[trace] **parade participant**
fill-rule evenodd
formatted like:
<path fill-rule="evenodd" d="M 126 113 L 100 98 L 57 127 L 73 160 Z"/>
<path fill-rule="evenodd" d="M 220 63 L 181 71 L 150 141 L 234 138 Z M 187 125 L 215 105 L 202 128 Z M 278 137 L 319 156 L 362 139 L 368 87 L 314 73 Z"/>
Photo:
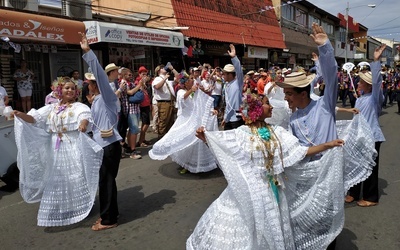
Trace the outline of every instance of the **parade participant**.
<path fill-rule="evenodd" d="M 358 86 L 361 96 L 356 100 L 355 107 L 366 118 L 372 129 L 375 141 L 375 148 L 378 154 L 375 160 L 376 165 L 373 169 L 372 173 L 362 184 L 362 198 L 359 200 L 361 192 L 361 183 L 351 188 L 348 195 L 345 200 L 347 202 L 351 202 L 358 199 L 357 205 L 363 207 L 368 207 L 377 205 L 379 201 L 378 176 L 379 164 L 379 152 L 381 143 L 386 141 L 379 124 L 379 115 L 381 111 L 384 97 L 381 89 L 382 77 L 380 73 L 381 68 L 380 63 L 380 58 L 387 45 L 383 44 L 375 49 L 374 54 L 374 61 L 370 65 L 371 71 L 363 72 L 359 72 L 360 79 Z"/>
<path fill-rule="evenodd" d="M 195 79 L 193 75 L 189 76 L 182 72 L 179 77 L 180 81 L 185 84 L 185 88 L 178 91 L 177 95 L 178 117 L 174 124 L 165 136 L 153 145 L 153 147 L 149 152 L 149 156 L 154 160 L 163 160 L 169 156 L 182 167 L 179 173 L 184 174 L 188 171 L 192 173 L 207 172 L 216 168 L 216 162 L 209 149 L 199 139 L 195 137 L 195 132 L 198 127 L 202 125 L 206 126 L 208 130 L 218 130 L 217 121 L 213 107 L 213 98 L 201 91 L 197 91 L 197 87 L 195 84 Z"/>
<path fill-rule="evenodd" d="M 214 201 L 203 215 L 186 243 L 187 249 L 296 249 L 296 235 L 293 234 L 292 225 L 299 226 L 291 221 L 290 210 L 286 198 L 285 184 L 293 180 L 294 185 L 307 183 L 310 190 L 319 189 L 318 184 L 319 178 L 310 173 L 319 168 L 318 164 L 312 164 L 305 166 L 300 163 L 303 158 L 344 144 L 343 140 L 336 140 L 316 146 L 309 147 L 301 146 L 298 139 L 282 128 L 268 125 L 263 120 L 271 116 L 272 108 L 267 97 L 263 97 L 262 102 L 257 95 L 246 94 L 241 111 L 245 125 L 230 131 L 205 131 L 202 127 L 197 130 L 197 136 L 208 144 L 226 178 L 228 185 L 218 199 Z M 301 210 L 308 212 L 302 215 L 302 220 L 307 218 L 311 220 L 318 211 L 323 211 L 323 208 L 315 207 L 315 204 L 304 204 Z M 323 248 L 323 242 L 315 241 L 313 237 L 309 237 L 309 249 Z M 338 149 L 326 154 L 325 159 L 340 159 L 342 151 Z M 298 167 L 297 177 L 293 174 L 289 179 L 284 178 L 284 170 Z M 302 224 L 303 228 L 294 232 L 311 230 L 308 224 Z M 313 214 L 307 210 L 311 207 L 316 210 Z M 328 171 L 335 170 L 332 166 Z"/>
<path fill-rule="evenodd" d="M 81 47 L 84 53 L 83 58 L 91 69 L 93 73 L 86 73 L 85 76 L 89 83 L 88 87 L 90 91 L 94 96 L 93 102 L 91 106 L 91 111 L 93 118 L 93 139 L 104 149 L 104 154 L 101 163 L 99 185 L 100 217 L 91 228 L 96 231 L 113 228 L 117 226 L 119 213 L 118 208 L 116 178 L 118 173 L 121 153 L 121 149 L 120 142 L 122 138 L 119 134 L 117 128 L 118 117 L 117 108 L 117 97 L 110 86 L 108 78 L 105 72 L 98 61 L 95 54 L 90 48 L 85 34 L 81 33 Z"/>
<path fill-rule="evenodd" d="M 76 84 L 71 81 L 65 81 L 61 77 L 56 87 L 60 101 L 43 107 L 37 110 L 33 109 L 27 114 L 19 111 L 14 111 L 16 142 L 18 153 L 17 161 L 20 172 L 20 191 L 24 200 L 29 203 L 40 202 L 37 226 L 64 226 L 79 222 L 87 217 L 93 206 L 98 184 L 100 167 L 103 151 L 99 145 L 83 133 L 87 130 L 91 117 L 90 109 L 84 104 L 75 101 L 79 94 Z"/>
<path fill-rule="evenodd" d="M 18 81 L 17 82 L 17 86 L 19 94 L 21 98 L 21 103 L 24 113 L 28 112 L 31 108 L 31 99 L 33 87 L 33 83 L 32 83 L 35 76 L 33 72 L 27 68 L 27 63 L 23 58 L 20 62 L 20 68 L 16 70 L 13 76 L 14 80 Z"/>
<path fill-rule="evenodd" d="M 334 50 L 327 36 L 322 27 L 313 22 L 312 27 L 313 31 L 311 35 L 314 41 L 318 45 L 319 55 L 319 61 L 321 73 L 326 85 L 326 90 L 324 96 L 315 101 L 310 98 L 311 87 L 310 83 L 312 79 L 307 77 L 304 72 L 296 72 L 286 75 L 283 82 L 276 83 L 284 89 L 285 99 L 288 103 L 290 109 L 294 110 L 297 109 L 290 117 L 289 128 L 293 135 L 297 137 L 301 145 L 309 147 L 337 139 L 337 132 L 335 123 L 336 119 L 335 111 L 337 96 L 337 63 L 334 56 Z M 337 225 L 344 222 L 343 208 L 344 204 L 342 200 L 341 201 L 335 200 L 330 204 L 329 213 L 333 214 L 333 221 L 332 225 Z M 333 231 L 325 237 L 333 240 L 332 235 L 336 236 L 341 232 Z M 321 158 L 322 154 L 318 154 L 308 159 L 311 161 Z M 337 183 L 343 184 L 343 179 L 338 178 Z M 344 185 L 340 185 L 342 193 L 345 193 Z M 329 249 L 335 249 L 335 241 L 334 241 Z M 338 201 L 339 207 L 335 207 Z M 321 221 L 315 223 L 325 223 Z"/>
<path fill-rule="evenodd" d="M 236 50 L 234 45 L 230 43 L 230 50 L 228 50 L 228 53 L 231 58 L 232 64 L 228 64 L 224 66 L 223 71 L 224 81 L 225 79 L 224 94 L 226 107 L 225 108 L 224 118 L 222 122 L 221 121 L 221 126 L 224 127 L 224 130 L 228 130 L 236 128 L 244 124 L 242 119 L 236 115 L 239 109 L 242 102 L 243 77 L 243 73 L 240 61 L 239 60 L 236 55 Z"/>

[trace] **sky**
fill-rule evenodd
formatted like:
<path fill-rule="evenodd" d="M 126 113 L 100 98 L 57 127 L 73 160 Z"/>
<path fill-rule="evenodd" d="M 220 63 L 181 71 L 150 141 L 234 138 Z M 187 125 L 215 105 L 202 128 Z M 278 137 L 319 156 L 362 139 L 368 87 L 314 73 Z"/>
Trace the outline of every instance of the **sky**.
<path fill-rule="evenodd" d="M 400 0 L 307 0 L 310 2 L 320 8 L 335 16 L 339 13 L 345 14 L 346 12 L 347 2 L 349 2 L 349 15 L 353 17 L 358 22 L 368 28 L 368 35 L 391 40 L 400 41 Z M 38 0 L 42 4 L 46 4 L 50 5 L 61 6 L 61 0 Z M 368 4 L 376 4 L 375 8 L 368 7 Z"/>
<path fill-rule="evenodd" d="M 307 0 L 311 3 L 333 15 L 337 16 L 337 13 L 342 13 L 344 16 L 346 12 L 347 2 L 349 2 L 349 16 L 351 16 L 359 23 L 368 28 L 368 35 L 372 36 L 396 41 L 400 41 L 400 0 Z M 367 4 L 375 4 L 376 8 L 369 8 Z"/>

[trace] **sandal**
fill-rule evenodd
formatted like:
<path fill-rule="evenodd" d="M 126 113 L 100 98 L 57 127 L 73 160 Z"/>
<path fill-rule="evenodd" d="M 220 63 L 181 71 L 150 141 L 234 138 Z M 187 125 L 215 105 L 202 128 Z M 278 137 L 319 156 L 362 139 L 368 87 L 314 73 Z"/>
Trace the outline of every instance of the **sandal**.
<path fill-rule="evenodd" d="M 145 148 L 149 146 L 145 143 L 143 141 L 140 145 L 140 147 L 144 147 Z"/>
<path fill-rule="evenodd" d="M 357 202 L 357 205 L 361 207 L 369 207 L 378 205 L 378 202 L 374 202 L 363 200 L 361 200 Z"/>
<path fill-rule="evenodd" d="M 110 225 L 103 225 L 100 223 L 98 223 L 94 225 L 90 228 L 94 231 L 98 231 L 114 228 L 118 226 L 118 224 L 117 223 Z"/>

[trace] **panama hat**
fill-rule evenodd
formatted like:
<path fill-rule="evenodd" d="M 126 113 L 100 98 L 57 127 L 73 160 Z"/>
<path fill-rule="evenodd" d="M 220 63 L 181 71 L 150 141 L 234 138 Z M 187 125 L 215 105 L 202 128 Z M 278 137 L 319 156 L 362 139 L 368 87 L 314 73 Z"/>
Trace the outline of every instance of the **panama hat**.
<path fill-rule="evenodd" d="M 296 72 L 286 75 L 282 82 L 276 82 L 276 83 L 279 87 L 286 88 L 292 88 L 296 87 L 301 88 L 308 86 L 315 77 L 315 74 L 312 74 L 308 76 L 303 72 Z"/>
<path fill-rule="evenodd" d="M 227 64 L 223 69 L 224 72 L 228 72 L 228 73 L 232 72 L 236 72 L 235 71 L 234 65 L 230 64 Z"/>
<path fill-rule="evenodd" d="M 87 80 L 96 81 L 95 76 L 91 73 L 85 73 L 85 77 Z"/>
<path fill-rule="evenodd" d="M 113 63 L 108 64 L 105 68 L 105 73 L 107 73 L 111 71 L 119 69 L 120 68 Z"/>
<path fill-rule="evenodd" d="M 359 75 L 362 80 L 367 83 L 371 85 L 373 84 L 372 77 L 372 75 L 370 71 L 366 71 L 368 72 L 363 73 L 365 72 L 359 72 Z"/>

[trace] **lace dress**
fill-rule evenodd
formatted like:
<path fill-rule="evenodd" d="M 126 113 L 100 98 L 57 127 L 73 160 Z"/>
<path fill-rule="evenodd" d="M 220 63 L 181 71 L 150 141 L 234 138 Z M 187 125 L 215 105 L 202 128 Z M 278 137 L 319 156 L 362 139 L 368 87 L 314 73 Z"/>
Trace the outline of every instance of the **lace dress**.
<path fill-rule="evenodd" d="M 37 110 L 32 109 L 28 114 L 34 117 L 35 124 L 27 123 L 16 117 L 15 124 L 16 143 L 18 148 L 17 160 L 20 171 L 20 191 L 24 200 L 29 203 L 40 202 L 38 214 L 38 226 L 62 226 L 72 224 L 83 220 L 89 213 L 93 205 L 98 185 L 99 171 L 102 160 L 103 151 L 101 147 L 85 134 L 78 131 L 78 127 L 82 119 L 92 120 L 90 110 L 85 104 L 75 103 L 60 109 L 58 103 L 45 106 Z"/>
<path fill-rule="evenodd" d="M 246 125 L 235 130 L 216 132 L 206 132 L 206 137 L 211 150 L 216 157 L 228 183 L 227 187 L 219 197 L 214 201 L 203 215 L 186 243 L 187 249 L 253 249 L 325 249 L 330 243 L 341 231 L 344 223 L 344 196 L 348 188 L 368 177 L 373 166 L 374 146 L 371 133 L 362 131 L 366 125 L 362 119 L 358 118 L 341 125 L 341 136 L 345 137 L 346 143 L 344 147 L 338 147 L 327 151 L 320 160 L 309 162 L 309 158 L 305 156 L 307 148 L 300 145 L 297 139 L 284 129 L 278 126 L 274 130 L 280 142 L 279 150 L 275 146 L 273 160 L 274 173 L 280 184 L 275 191 L 269 180 L 264 163 L 265 158 L 254 142 L 261 139 L 254 136 Z M 351 171 L 344 167 L 344 161 L 345 157 L 356 159 L 350 166 Z"/>
<path fill-rule="evenodd" d="M 163 160 L 170 156 L 173 161 L 193 173 L 205 172 L 210 171 L 216 168 L 216 160 L 207 146 L 195 136 L 196 129 L 203 125 L 208 130 L 218 130 L 217 121 L 217 117 L 211 113 L 213 106 L 213 98 L 200 91 L 195 92 L 194 96 L 190 96 L 186 99 L 182 98 L 186 91 L 181 89 L 177 94 L 178 117 L 173 125 L 166 135 L 156 143 L 153 146 L 149 153 L 150 158 L 154 160 Z"/>

